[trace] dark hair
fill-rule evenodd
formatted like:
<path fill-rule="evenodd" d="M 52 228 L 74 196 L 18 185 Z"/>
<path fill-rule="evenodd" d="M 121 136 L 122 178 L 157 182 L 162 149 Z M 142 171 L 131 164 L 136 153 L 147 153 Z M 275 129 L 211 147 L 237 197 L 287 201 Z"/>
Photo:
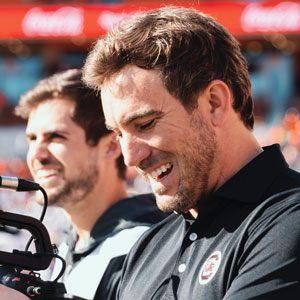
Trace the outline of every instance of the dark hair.
<path fill-rule="evenodd" d="M 106 129 L 104 115 L 102 110 L 100 94 L 89 88 L 83 83 L 81 70 L 77 69 L 73 69 L 58 73 L 40 81 L 31 89 L 21 96 L 19 103 L 15 109 L 15 113 L 25 119 L 28 119 L 30 112 L 41 103 L 48 100 L 60 98 L 64 99 L 68 99 L 75 102 L 76 104 L 72 120 L 84 129 L 87 143 L 92 146 L 97 145 L 101 137 L 108 135 L 108 134 L 112 132 Z M 116 162 L 120 178 L 125 179 L 125 173 L 126 169 L 122 155 L 120 155 Z"/>
<path fill-rule="evenodd" d="M 186 109 L 193 109 L 196 105 L 196 98 L 200 92 L 204 90 L 212 80 L 217 79 L 221 80 L 227 84 L 232 92 L 234 100 L 233 107 L 239 114 L 246 127 L 253 128 L 254 119 L 253 114 L 253 100 L 251 94 L 251 85 L 248 72 L 248 65 L 240 50 L 237 40 L 221 25 L 212 18 L 193 9 L 169 7 L 165 7 L 157 10 L 144 13 L 136 16 L 122 23 L 108 32 L 106 36 L 99 39 L 88 56 L 83 71 L 83 79 L 87 85 L 99 91 L 104 80 L 120 70 L 128 63 L 146 69 L 159 69 L 164 86 L 171 94 L 180 100 Z"/>

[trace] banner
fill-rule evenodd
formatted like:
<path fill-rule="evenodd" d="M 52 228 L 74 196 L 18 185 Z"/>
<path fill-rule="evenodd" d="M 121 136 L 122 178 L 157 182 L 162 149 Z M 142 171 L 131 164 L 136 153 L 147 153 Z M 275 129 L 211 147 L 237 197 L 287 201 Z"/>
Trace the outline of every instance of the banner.
<path fill-rule="evenodd" d="M 132 16 L 146 10 L 158 8 L 160 5 L 142 5 L 138 6 L 130 5 L 106 5 L 65 5 L 21 6 L 4 6 L 0 7 L 0 39 L 54 39 L 87 38 L 94 39 L 99 37 L 104 34 L 110 27 L 124 19 Z M 186 7 L 192 7 L 212 16 L 219 22 L 225 26 L 233 34 L 237 36 L 241 36 L 267 34 L 277 32 L 287 34 L 300 34 L 300 2 L 290 1 L 284 2 L 257 2 L 253 3 L 229 2 L 212 2 L 189 5 L 183 5 Z"/>

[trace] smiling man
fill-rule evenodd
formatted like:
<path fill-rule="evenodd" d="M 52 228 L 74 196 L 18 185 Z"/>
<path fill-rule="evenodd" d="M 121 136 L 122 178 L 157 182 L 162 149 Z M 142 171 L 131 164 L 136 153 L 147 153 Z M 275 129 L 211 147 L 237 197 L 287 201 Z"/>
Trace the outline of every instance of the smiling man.
<path fill-rule="evenodd" d="M 26 133 L 29 145 L 27 156 L 27 162 L 31 173 L 35 181 L 42 185 L 48 194 L 49 205 L 62 207 L 70 218 L 75 230 L 69 234 L 68 241 L 59 247 L 60 253 L 67 261 L 67 268 L 63 278 L 68 293 L 88 299 L 115 299 L 115 294 L 120 276 L 122 264 L 127 253 L 139 236 L 154 223 L 162 219 L 165 215 L 159 211 L 151 194 L 128 197 L 126 190 L 125 167 L 120 147 L 115 134 L 106 129 L 103 114 L 97 93 L 86 87 L 81 80 L 81 70 L 73 69 L 56 74 L 39 82 L 30 90 L 22 96 L 16 110 L 17 114 L 28 120 L 27 124 Z M 58 274 L 55 267 L 53 279 Z M 60 272 L 60 262 L 56 269 Z M 43 198 L 36 198 L 41 203 Z"/>
<path fill-rule="evenodd" d="M 84 69 L 84 80 L 92 88 L 101 91 L 102 101 L 107 127 L 118 135 L 126 165 L 134 167 L 148 180 L 155 194 L 157 203 L 161 210 L 178 212 L 155 227 L 136 244 L 126 261 L 118 296 L 120 300 L 205 299 L 223 300 L 258 299 L 298 299 L 300 292 L 300 195 L 293 190 L 300 186 L 300 174 L 288 168 L 277 144 L 262 148 L 252 133 L 254 120 L 250 81 L 246 62 L 234 37 L 212 18 L 191 9 L 166 7 L 158 10 L 141 14 L 123 22 L 98 41 L 88 56 Z"/>
<path fill-rule="evenodd" d="M 152 188 L 156 195 L 158 205 L 162 210 L 182 212 L 195 208 L 199 196 L 205 196 L 209 190 L 209 180 L 208 175 L 210 170 L 219 167 L 216 163 L 216 144 L 214 132 L 205 122 L 197 110 L 192 115 L 164 88 L 157 70 L 149 71 L 133 66 L 126 66 L 102 85 L 102 97 L 112 101 L 103 101 L 103 106 L 106 113 L 106 121 L 108 128 L 116 132 L 124 152 L 127 166 L 136 166 L 138 171 L 150 182 Z M 187 147 L 186 140 L 191 141 Z"/>

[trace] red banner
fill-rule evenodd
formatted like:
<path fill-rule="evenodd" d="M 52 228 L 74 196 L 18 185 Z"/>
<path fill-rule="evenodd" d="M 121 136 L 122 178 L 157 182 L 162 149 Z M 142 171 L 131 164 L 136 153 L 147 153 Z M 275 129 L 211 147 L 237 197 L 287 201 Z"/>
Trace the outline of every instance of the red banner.
<path fill-rule="evenodd" d="M 123 5 L 79 5 L 69 6 L 50 5 L 48 6 L 4 6 L 0 8 L 0 39 L 58 39 L 81 38 L 97 38 L 102 35 L 113 25 L 121 21 L 122 19 L 127 18 L 142 11 L 159 7 L 158 5 L 145 5 L 141 6 Z M 214 17 L 235 35 L 256 35 L 277 32 L 288 34 L 300 34 L 300 2 L 285 1 L 287 2 L 259 2 L 251 3 L 229 2 L 223 2 L 201 3 L 197 5 L 184 5 L 195 8 Z"/>

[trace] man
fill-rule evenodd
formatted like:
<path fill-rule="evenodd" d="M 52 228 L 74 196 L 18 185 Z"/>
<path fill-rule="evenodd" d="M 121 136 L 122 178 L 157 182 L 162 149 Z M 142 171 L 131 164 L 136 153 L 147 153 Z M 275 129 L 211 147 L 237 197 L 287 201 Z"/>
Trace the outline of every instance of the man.
<path fill-rule="evenodd" d="M 300 175 L 288 167 L 277 145 L 262 149 L 251 131 L 254 121 L 250 82 L 246 62 L 234 37 L 212 18 L 193 10 L 180 8 L 164 8 L 143 14 L 120 25 L 98 41 L 88 58 L 84 68 L 84 79 L 89 86 L 101 91 L 102 103 L 107 126 L 118 135 L 125 161 L 128 166 L 134 166 L 149 182 L 156 196 L 157 205 L 163 210 L 178 212 L 161 223 L 140 240 L 126 260 L 118 297 L 123 300 L 202 299 L 244 299 L 298 299 L 300 294 L 300 195 L 286 191 L 300 186 Z"/>
<path fill-rule="evenodd" d="M 84 78 L 88 85 L 101 91 L 101 96 L 107 127 L 114 130 L 118 135 L 126 164 L 135 167 L 150 183 L 155 193 L 157 203 L 162 210 L 177 212 L 154 227 L 135 244 L 125 262 L 117 298 L 122 300 L 209 299 L 217 300 L 276 299 L 298 299 L 300 292 L 300 238 L 299 234 L 300 218 L 300 196 L 294 189 L 300 185 L 300 174 L 288 168 L 277 144 L 262 149 L 251 132 L 254 123 L 250 81 L 246 62 L 241 53 L 237 42 L 223 27 L 210 17 L 190 9 L 164 8 L 155 11 L 142 14 L 124 23 L 99 40 L 90 54 L 85 65 Z"/>
<path fill-rule="evenodd" d="M 99 96 L 84 85 L 81 80 L 81 71 L 74 69 L 59 73 L 42 81 L 21 97 L 19 104 L 16 108 L 17 114 L 28 120 L 26 131 L 29 147 L 27 157 L 27 162 L 31 173 L 35 181 L 41 184 L 47 192 L 50 205 L 62 207 L 70 218 L 76 232 L 70 235 L 68 243 L 61 246 L 59 254 L 66 258 L 67 264 L 67 269 L 63 279 L 68 293 L 88 299 L 115 299 L 115 293 L 123 261 L 128 251 L 139 236 L 155 222 L 161 219 L 162 214 L 157 208 L 150 194 L 129 198 L 126 191 L 125 168 L 119 144 L 116 139 L 115 134 L 107 130 L 105 126 L 103 113 L 99 101 Z M 59 271 L 61 264 L 57 263 Z M 44 199 L 38 199 L 40 203 Z"/>

